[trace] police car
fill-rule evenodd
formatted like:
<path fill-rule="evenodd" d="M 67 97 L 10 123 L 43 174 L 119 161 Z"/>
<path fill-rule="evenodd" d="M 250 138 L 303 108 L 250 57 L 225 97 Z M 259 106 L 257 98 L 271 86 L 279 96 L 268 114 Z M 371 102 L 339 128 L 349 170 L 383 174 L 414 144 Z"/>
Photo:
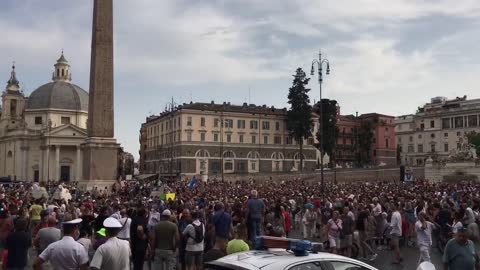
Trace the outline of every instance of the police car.
<path fill-rule="evenodd" d="M 273 237 L 258 237 L 256 245 L 256 250 L 237 253 L 229 255 L 207 264 L 206 269 L 209 270 L 256 270 L 260 269 L 265 270 L 378 270 L 375 268 L 362 262 L 349 258 L 333 254 L 315 251 L 316 248 L 314 243 L 305 240 L 289 239 Z"/>

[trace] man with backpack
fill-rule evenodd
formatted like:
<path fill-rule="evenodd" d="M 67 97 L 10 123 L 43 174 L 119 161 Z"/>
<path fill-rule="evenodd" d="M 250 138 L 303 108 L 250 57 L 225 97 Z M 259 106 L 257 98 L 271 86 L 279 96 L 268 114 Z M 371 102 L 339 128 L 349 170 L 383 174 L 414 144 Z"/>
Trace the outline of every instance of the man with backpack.
<path fill-rule="evenodd" d="M 183 236 L 187 238 L 186 251 L 185 258 L 186 270 L 199 270 L 203 264 L 204 239 L 205 233 L 205 227 L 203 223 L 199 219 L 199 215 L 197 211 L 191 212 L 192 223 L 187 226 L 183 232 Z"/>

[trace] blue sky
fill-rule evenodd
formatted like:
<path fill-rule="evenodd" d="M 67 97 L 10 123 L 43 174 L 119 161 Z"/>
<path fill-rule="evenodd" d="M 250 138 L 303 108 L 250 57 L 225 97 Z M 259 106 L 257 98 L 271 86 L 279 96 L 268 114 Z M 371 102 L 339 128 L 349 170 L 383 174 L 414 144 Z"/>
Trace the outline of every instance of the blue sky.
<path fill-rule="evenodd" d="M 311 62 L 320 49 L 331 62 L 332 74 L 324 80 L 324 96 L 338 100 L 344 114 L 375 112 L 394 115 L 410 113 L 434 96 L 456 97 L 466 95 L 470 98 L 480 97 L 478 93 L 480 62 L 478 47 L 480 43 L 480 1 L 474 0 L 225 0 L 114 0 L 115 80 L 115 136 L 125 149 L 138 157 L 138 144 L 139 129 L 146 116 L 160 113 L 172 97 L 178 103 L 193 101 L 242 103 L 247 102 L 285 107 L 287 94 L 295 69 L 300 66 L 309 72 Z M 63 48 L 71 66 L 74 83 L 88 91 L 92 12 L 93 0 L 0 0 L 0 78 L 8 79 L 12 61 L 16 62 L 19 79 L 27 95 L 50 79 L 54 64 Z M 318 98 L 318 83 L 314 77 L 310 83 L 312 100 Z"/>

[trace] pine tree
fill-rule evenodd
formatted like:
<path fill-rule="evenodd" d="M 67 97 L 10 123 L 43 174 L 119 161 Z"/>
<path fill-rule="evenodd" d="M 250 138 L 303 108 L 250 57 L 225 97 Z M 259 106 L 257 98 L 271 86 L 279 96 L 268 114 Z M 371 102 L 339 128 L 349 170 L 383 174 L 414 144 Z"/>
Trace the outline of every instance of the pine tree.
<path fill-rule="evenodd" d="M 295 139 L 299 146 L 300 156 L 300 171 L 303 171 L 303 146 L 304 140 L 309 138 L 312 133 L 312 127 L 313 123 L 312 118 L 312 109 L 308 93 L 310 89 L 306 87 L 310 79 L 306 77 L 305 72 L 300 68 L 298 68 L 295 73 L 292 87 L 289 89 L 288 102 L 291 106 L 287 116 L 287 128 L 291 137 Z"/>

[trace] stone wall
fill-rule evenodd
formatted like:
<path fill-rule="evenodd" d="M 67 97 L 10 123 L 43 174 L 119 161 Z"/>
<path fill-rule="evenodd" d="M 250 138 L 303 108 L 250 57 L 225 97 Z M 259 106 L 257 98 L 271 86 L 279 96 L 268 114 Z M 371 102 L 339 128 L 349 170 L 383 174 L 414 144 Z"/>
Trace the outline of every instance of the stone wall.
<path fill-rule="evenodd" d="M 336 178 L 336 183 L 344 183 L 360 181 L 399 181 L 400 177 L 400 170 L 397 166 L 392 168 L 372 169 L 341 169 L 336 172 L 329 170 L 324 170 L 324 176 L 325 182 L 334 182 Z M 276 174 L 272 173 L 268 174 L 242 175 L 233 175 L 225 174 L 223 178 L 227 181 L 233 181 L 253 179 L 257 181 L 264 181 L 272 178 L 272 180 L 279 181 L 291 180 L 294 178 L 299 178 L 308 181 L 316 181 L 320 182 L 321 177 L 319 171 L 314 173 L 286 173 Z M 412 168 L 414 178 L 424 179 L 425 175 L 424 167 Z M 222 175 L 210 175 L 211 179 L 215 178 L 220 179 Z"/>
<path fill-rule="evenodd" d="M 480 166 L 474 162 L 450 162 L 443 164 L 433 164 L 427 161 L 425 168 L 425 178 L 435 182 L 440 182 L 450 180 L 456 180 L 460 181 L 465 180 L 474 180 L 475 177 L 477 181 L 480 176 Z"/>

